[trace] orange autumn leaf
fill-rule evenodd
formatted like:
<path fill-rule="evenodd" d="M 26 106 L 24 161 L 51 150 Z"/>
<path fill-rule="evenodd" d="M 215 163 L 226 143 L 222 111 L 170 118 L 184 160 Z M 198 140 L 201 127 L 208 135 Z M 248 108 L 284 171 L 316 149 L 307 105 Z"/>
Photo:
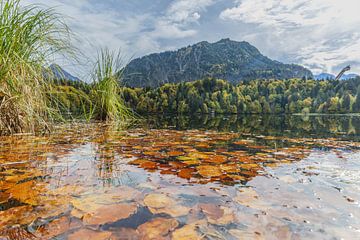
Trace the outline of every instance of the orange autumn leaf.
<path fill-rule="evenodd" d="M 216 163 L 220 164 L 225 162 L 227 161 L 227 157 L 222 155 L 217 155 L 215 156 L 214 156 L 204 160 L 206 162 L 212 163 Z"/>
<path fill-rule="evenodd" d="M 184 155 L 184 152 L 176 151 L 172 151 L 167 153 L 169 155 L 167 156 L 174 157 L 180 156 Z"/>
<path fill-rule="evenodd" d="M 189 179 L 192 177 L 192 173 L 196 170 L 192 169 L 184 169 L 180 170 L 177 174 L 178 176 L 182 178 Z"/>
<path fill-rule="evenodd" d="M 222 175 L 222 174 L 221 170 L 219 166 L 205 165 L 200 165 L 202 166 L 197 166 L 196 168 L 199 174 L 204 177 L 217 177 Z"/>
<path fill-rule="evenodd" d="M 157 169 L 157 163 L 151 161 L 147 161 L 140 164 L 140 166 L 141 168 L 148 169 L 152 170 Z"/>
<path fill-rule="evenodd" d="M 39 198 L 40 188 L 35 181 L 30 181 L 26 182 L 14 185 L 11 189 L 7 190 L 7 193 L 10 193 L 11 197 L 18 200 L 18 201 L 32 205 L 37 205 L 39 202 Z"/>

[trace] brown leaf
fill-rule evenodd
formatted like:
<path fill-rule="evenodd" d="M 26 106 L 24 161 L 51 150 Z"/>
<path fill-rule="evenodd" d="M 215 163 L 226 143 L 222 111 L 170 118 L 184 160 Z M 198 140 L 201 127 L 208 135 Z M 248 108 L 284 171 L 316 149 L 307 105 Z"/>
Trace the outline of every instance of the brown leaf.
<path fill-rule="evenodd" d="M 107 205 L 99 208 L 93 213 L 88 214 L 84 215 L 83 220 L 84 223 L 88 225 L 100 225 L 117 221 L 122 219 L 126 219 L 127 218 L 136 212 L 137 208 L 138 207 L 134 204 L 118 204 L 114 205 Z"/>
<path fill-rule="evenodd" d="M 144 162 L 141 164 L 140 165 L 141 168 L 152 170 L 157 169 L 157 163 L 150 161 L 146 161 L 148 162 Z"/>
<path fill-rule="evenodd" d="M 204 160 L 206 161 L 204 162 L 215 163 L 220 164 L 225 162 L 227 161 L 227 157 L 222 155 L 217 155 L 212 157 Z"/>
<path fill-rule="evenodd" d="M 199 240 L 203 238 L 197 233 L 195 224 L 190 224 L 192 225 L 186 225 L 183 227 L 174 231 L 172 234 L 172 240 Z"/>
<path fill-rule="evenodd" d="M 192 173 L 196 170 L 192 169 L 183 169 L 179 171 L 177 175 L 182 178 L 189 179 L 192 177 Z"/>
<path fill-rule="evenodd" d="M 165 207 L 170 205 L 174 205 L 174 200 L 171 198 L 163 194 L 148 194 L 144 199 L 144 204 L 149 207 L 154 208 L 165 208 Z"/>
<path fill-rule="evenodd" d="M 109 240 L 112 234 L 111 232 L 100 232 L 88 229 L 81 229 L 72 234 L 71 233 L 68 237 L 68 240 Z"/>
<path fill-rule="evenodd" d="M 14 185 L 11 189 L 7 190 L 7 193 L 10 193 L 11 197 L 20 201 L 21 202 L 26 203 L 33 206 L 38 205 L 39 201 L 38 199 L 39 193 L 40 195 L 37 185 L 38 184 L 34 181 L 30 181 L 26 182 Z"/>
<path fill-rule="evenodd" d="M 217 166 L 207 165 L 203 165 L 201 166 L 197 166 L 196 169 L 197 169 L 199 174 L 204 177 L 218 177 L 222 175 L 222 173 L 220 169 L 221 168 Z"/>
<path fill-rule="evenodd" d="M 140 238 L 139 234 L 136 230 L 129 228 L 121 228 L 117 230 L 113 233 L 110 239 L 113 240 L 140 240 Z"/>
<path fill-rule="evenodd" d="M 176 151 L 172 151 L 167 153 L 169 155 L 167 156 L 174 157 L 180 156 L 184 155 L 184 152 Z"/>

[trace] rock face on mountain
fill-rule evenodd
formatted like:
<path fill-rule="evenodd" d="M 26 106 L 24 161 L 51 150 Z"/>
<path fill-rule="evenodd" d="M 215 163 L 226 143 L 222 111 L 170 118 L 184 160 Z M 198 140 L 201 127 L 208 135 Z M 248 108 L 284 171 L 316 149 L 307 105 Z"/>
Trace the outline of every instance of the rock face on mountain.
<path fill-rule="evenodd" d="M 131 87 L 157 87 L 167 83 L 174 83 L 192 81 L 207 77 L 212 77 L 224 79 L 234 83 L 238 83 L 243 80 L 264 79 L 269 79 L 274 78 L 281 79 L 292 78 L 313 77 L 312 72 L 301 66 L 292 64 L 284 64 L 280 62 L 272 60 L 261 54 L 258 49 L 247 42 L 239 42 L 228 39 L 224 39 L 214 43 L 210 43 L 205 41 L 178 50 L 148 55 L 141 58 L 135 59 L 128 64 L 124 71 L 124 84 Z"/>

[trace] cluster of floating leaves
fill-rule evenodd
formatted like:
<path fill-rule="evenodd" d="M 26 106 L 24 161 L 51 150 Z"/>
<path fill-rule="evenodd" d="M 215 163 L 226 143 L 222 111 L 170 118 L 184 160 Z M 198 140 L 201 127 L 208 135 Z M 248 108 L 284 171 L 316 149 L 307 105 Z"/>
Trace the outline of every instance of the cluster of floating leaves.
<path fill-rule="evenodd" d="M 314 148 L 333 149 L 341 159 L 342 150 L 360 148 L 359 143 L 330 139 L 295 139 L 267 136 L 257 136 L 234 133 L 223 133 L 195 130 L 188 131 L 135 129 L 126 131 L 112 131 L 101 125 L 81 125 L 77 127 L 61 129 L 51 137 L 15 136 L 0 139 L 0 239 L 51 239 L 55 237 L 71 239 L 240 239 L 247 233 L 239 228 L 241 221 L 236 213 L 239 206 L 249 206 L 261 211 L 269 207 L 259 200 L 259 194 L 253 188 L 242 188 L 225 191 L 225 186 L 244 185 L 256 176 L 267 174 L 266 168 L 275 168 L 279 165 L 295 162 L 306 158 Z M 114 179 L 122 179 L 124 174 L 140 176 L 145 173 L 158 174 L 159 178 L 126 182 L 115 182 Z M 284 239 L 288 238 L 290 230 L 286 225 L 272 226 L 273 234 Z M 263 233 L 255 230 L 247 237 L 261 239 Z M 229 228 L 226 233 L 222 230 L 225 226 Z M 168 177 L 165 181 L 161 176 Z"/>

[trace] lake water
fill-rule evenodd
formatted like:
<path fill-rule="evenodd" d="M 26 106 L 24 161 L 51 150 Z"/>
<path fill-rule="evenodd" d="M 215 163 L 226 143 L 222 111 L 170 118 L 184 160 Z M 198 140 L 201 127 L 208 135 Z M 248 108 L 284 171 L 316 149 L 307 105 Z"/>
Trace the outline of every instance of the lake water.
<path fill-rule="evenodd" d="M 50 136 L 13 136 L 0 138 L 0 239 L 235 239 L 360 239 L 360 117 L 350 116 L 252 116 L 188 116 L 148 117 L 127 131 L 97 123 L 87 124 L 80 123 L 58 126 Z"/>

